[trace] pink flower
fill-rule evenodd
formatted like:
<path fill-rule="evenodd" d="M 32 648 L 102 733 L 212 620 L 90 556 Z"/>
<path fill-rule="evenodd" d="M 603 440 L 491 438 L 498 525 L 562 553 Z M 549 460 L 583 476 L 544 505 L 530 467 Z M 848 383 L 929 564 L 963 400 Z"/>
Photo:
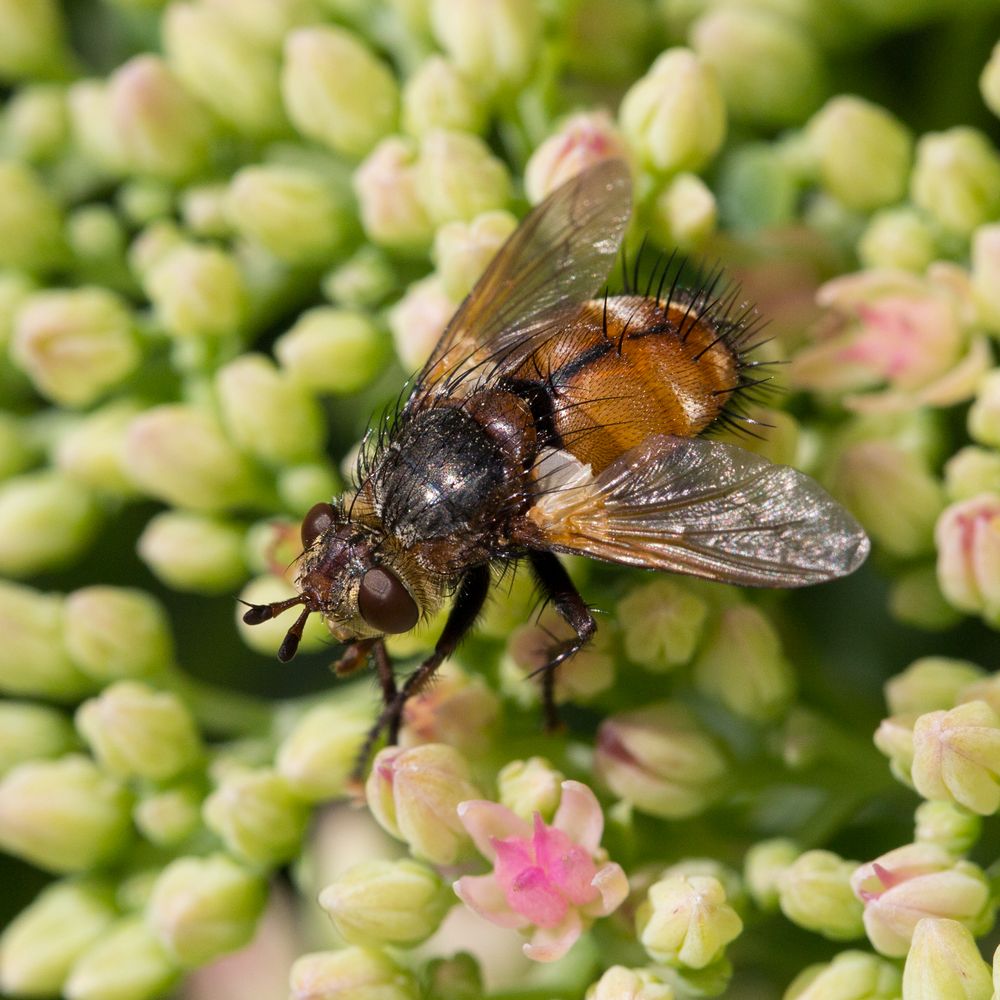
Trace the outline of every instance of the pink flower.
<path fill-rule="evenodd" d="M 601 808 L 591 789 L 577 781 L 563 781 L 561 801 L 551 826 L 545 823 L 537 812 L 532 826 L 509 809 L 491 801 L 475 800 L 462 802 L 458 807 L 459 817 L 481 853 L 495 865 L 491 875 L 461 877 L 454 885 L 455 892 L 469 907 L 493 923 L 533 934 L 522 950 L 530 959 L 545 962 L 561 959 L 594 919 L 609 915 L 627 898 L 628 881 L 620 865 L 606 862 L 606 853 L 599 847 L 604 822 Z"/>

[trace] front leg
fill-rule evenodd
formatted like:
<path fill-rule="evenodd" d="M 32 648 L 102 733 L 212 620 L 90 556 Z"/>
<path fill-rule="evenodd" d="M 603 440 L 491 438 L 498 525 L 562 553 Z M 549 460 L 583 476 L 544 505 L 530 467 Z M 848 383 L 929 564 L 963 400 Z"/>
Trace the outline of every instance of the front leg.
<path fill-rule="evenodd" d="M 543 703 L 546 728 L 550 730 L 557 728 L 560 723 L 554 695 L 555 673 L 558 666 L 581 649 L 596 631 L 596 622 L 588 606 L 576 589 L 564 567 L 555 555 L 546 551 L 530 550 L 528 556 L 534 573 L 546 598 L 551 600 L 556 610 L 575 631 L 576 637 L 559 644 L 553 648 L 550 660 L 541 668 Z"/>

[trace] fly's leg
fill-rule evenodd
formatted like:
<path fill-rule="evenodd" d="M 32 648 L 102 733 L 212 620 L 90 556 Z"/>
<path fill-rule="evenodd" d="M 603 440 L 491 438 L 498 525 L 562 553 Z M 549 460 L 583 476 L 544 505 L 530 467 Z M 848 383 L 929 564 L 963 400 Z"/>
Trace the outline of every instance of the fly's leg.
<path fill-rule="evenodd" d="M 366 767 L 373 748 L 382 732 L 386 732 L 391 745 L 397 740 L 406 701 L 424 687 L 444 660 L 451 655 L 473 625 L 483 606 L 489 589 L 490 577 L 488 565 L 482 565 L 469 570 L 462 580 L 444 628 L 432 654 L 406 678 L 401 688 L 397 690 L 393 679 L 390 689 L 383 679 L 384 708 L 365 740 L 355 765 L 354 777 L 360 780 Z M 382 657 L 389 663 L 382 642 Z M 375 652 L 377 666 L 379 654 L 377 646 Z M 379 664 L 379 676 L 383 677 L 382 668 Z M 387 671 L 391 679 L 391 665 Z"/>
<path fill-rule="evenodd" d="M 596 631 L 596 622 L 589 608 L 575 587 L 565 569 L 556 556 L 548 552 L 532 550 L 528 554 L 532 569 L 544 593 L 564 620 L 574 629 L 576 636 L 553 647 L 549 661 L 541 668 L 543 705 L 546 729 L 553 730 L 559 726 L 559 717 L 554 695 L 555 676 L 557 667 L 581 649 Z"/>

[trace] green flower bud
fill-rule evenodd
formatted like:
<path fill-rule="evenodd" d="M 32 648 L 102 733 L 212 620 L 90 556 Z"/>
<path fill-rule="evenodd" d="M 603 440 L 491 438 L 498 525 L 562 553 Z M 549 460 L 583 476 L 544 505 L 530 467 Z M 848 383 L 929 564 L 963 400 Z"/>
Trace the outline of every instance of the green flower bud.
<path fill-rule="evenodd" d="M 134 172 L 173 182 L 185 180 L 205 169 L 209 161 L 214 134 L 211 118 L 160 58 L 147 54 L 134 57 L 116 70 L 108 79 L 109 110 L 125 162 Z"/>
<path fill-rule="evenodd" d="M 382 252 L 372 245 L 365 244 L 352 257 L 329 272 L 322 281 L 324 294 L 331 302 L 349 309 L 366 309 L 379 305 L 395 288 L 396 276 L 390 263 Z M 429 222 L 425 222 L 429 232 Z"/>
<path fill-rule="evenodd" d="M 888 268 L 905 270 L 921 275 L 938 254 L 934 233 L 922 214 L 908 207 L 883 209 L 875 213 L 860 238 L 857 249 L 858 255 L 863 265 L 869 269 Z"/>
<path fill-rule="evenodd" d="M 61 596 L 47 594 L 0 579 L 0 626 L 4 639 L 0 646 L 0 689 L 11 695 L 35 696 L 64 701 L 75 700 L 92 688 L 92 682 L 79 671 L 71 658 L 63 638 L 64 602 Z"/>
<path fill-rule="evenodd" d="M 459 0 L 430 0 L 430 21 L 435 38 L 456 66 L 478 85 L 491 92 L 516 89 L 527 79 L 532 70 L 538 54 L 542 35 L 540 10 L 532 0 L 502 0 L 477 9 Z"/>
<path fill-rule="evenodd" d="M 484 130 L 487 116 L 485 101 L 479 89 L 451 61 L 439 56 L 431 56 L 423 62 L 406 82 L 402 92 L 402 123 L 405 131 L 418 138 L 436 129 L 444 129 L 479 134 Z"/>
<path fill-rule="evenodd" d="M 979 226 L 974 233 L 972 240 L 971 258 L 972 266 L 971 270 L 972 286 L 980 322 L 995 334 L 1000 332 L 1000 291 L 997 286 L 1000 281 L 1000 224 Z"/>
<path fill-rule="evenodd" d="M 233 256 L 215 247 L 181 244 L 165 253 L 149 270 L 143 280 L 145 289 L 155 307 L 159 319 L 170 334 L 180 337 L 222 337 L 239 332 L 245 324 L 247 289 Z"/>
<path fill-rule="evenodd" d="M 297 853 L 309 818 L 309 808 L 296 796 L 280 773 L 266 769 L 256 770 L 233 770 L 224 777 L 215 791 L 204 801 L 203 814 L 206 825 L 216 833 L 231 852 L 253 864 L 273 865 L 289 860 Z"/>
<path fill-rule="evenodd" d="M 372 321 L 368 313 L 329 307 L 319 307 L 302 313 L 289 331 L 276 340 L 274 351 L 285 373 L 299 386 L 312 391 L 345 395 L 358 392 L 373 381 L 386 365 L 389 353 L 388 339 Z"/>
<path fill-rule="evenodd" d="M 171 404 L 151 408 L 132 423 L 125 441 L 125 466 L 132 479 L 144 492 L 175 505 L 210 512 L 252 504 L 261 498 L 261 486 L 257 469 L 228 439 L 212 414 L 196 407 L 183 404 Z"/>
<path fill-rule="evenodd" d="M 511 213 L 504 211 L 491 211 L 478 216 L 470 222 L 450 222 L 440 227 L 435 235 L 433 257 L 446 295 L 455 301 L 461 301 L 470 291 L 493 257 L 517 226 L 517 220 Z"/>
<path fill-rule="evenodd" d="M 218 519 L 192 513 L 168 511 L 151 518 L 139 538 L 137 548 L 139 556 L 151 571 L 167 586 L 180 591 L 210 594 L 228 594 L 246 578 L 247 570 L 243 556 L 244 534 L 240 528 Z"/>
<path fill-rule="evenodd" d="M 151 676 L 160 673 L 171 664 L 173 657 L 173 643 L 169 624 L 163 609 L 157 600 L 141 590 L 100 585 L 93 585 L 75 591 L 68 595 L 65 606 L 65 644 L 76 664 L 89 676 L 104 684 L 120 679 Z"/>
<path fill-rule="evenodd" d="M 1000 454 L 993 450 L 974 446 L 967 446 L 958 450 L 946 463 L 944 468 L 945 488 L 950 500 L 954 501 L 970 499 L 984 493 L 1000 493 Z"/>
<path fill-rule="evenodd" d="M 46 272 L 58 267 L 64 261 L 65 249 L 63 241 L 61 212 L 52 195 L 37 174 L 24 164 L 9 160 L 0 162 L 0 232 L 17 233 L 17 238 L 0 240 L 0 268 L 13 268 L 33 272 Z M 0 24 L 2 24 L 2 9 L 0 9 Z"/>
<path fill-rule="evenodd" d="M 134 496 L 135 488 L 123 467 L 123 452 L 125 436 L 131 423 L 141 412 L 140 406 L 132 400 L 118 400 L 92 412 L 62 430 L 55 444 L 53 458 L 55 466 L 69 478 L 94 491 L 120 497 Z"/>
<path fill-rule="evenodd" d="M 280 645 L 290 624 L 286 619 L 278 618 L 251 627 L 242 621 L 242 605 L 236 612 L 238 630 L 245 644 L 255 651 L 272 657 Z M 262 575 L 251 580 L 240 593 L 239 600 L 248 604 L 265 604 L 286 599 L 298 592 L 283 579 L 272 575 Z M 299 647 L 304 652 L 315 652 L 330 646 L 330 634 L 320 615 L 314 615 L 307 621 Z"/>
<path fill-rule="evenodd" d="M 899 1000 L 901 988 L 901 974 L 895 965 L 867 952 L 850 950 L 838 954 L 831 963 L 809 966 L 790 984 L 782 1000 Z"/>
<path fill-rule="evenodd" d="M 979 77 L 979 88 L 984 102 L 993 113 L 1000 118 L 1000 42 L 993 49 L 990 56 Z"/>
<path fill-rule="evenodd" d="M 914 787 L 925 798 L 953 801 L 980 815 L 990 815 L 1000 809 L 1000 717 L 985 701 L 975 700 L 960 705 L 949 711 L 932 711 L 919 716 L 914 727 L 914 756 L 912 775 Z"/>
<path fill-rule="evenodd" d="M 69 721 L 62 712 L 44 705 L 10 701 L 0 701 L 0 776 L 18 764 L 31 760 L 56 757 L 71 749 L 75 743 L 73 730 Z"/>
<path fill-rule="evenodd" d="M 472 781 L 468 763 L 455 749 L 443 744 L 426 744 L 407 749 L 389 747 L 381 751 L 374 760 L 366 785 L 366 797 L 373 816 L 386 831 L 407 843 L 414 856 L 438 865 L 452 865 L 471 848 L 471 841 L 457 814 L 459 802 L 483 797 Z"/>
<path fill-rule="evenodd" d="M 49 291 L 31 296 L 17 314 L 11 351 L 14 361 L 28 374 L 36 388 L 48 398 L 61 405 L 76 407 L 88 406 L 118 384 L 133 371 L 140 361 L 140 351 L 134 334 L 132 317 L 124 302 L 111 292 L 98 286 L 78 289 Z"/>
<path fill-rule="evenodd" d="M 975 400 L 968 413 L 968 428 L 970 436 L 980 444 L 996 448 L 1000 446 L 1000 371 L 995 370 L 988 373 L 980 382 Z"/>
<path fill-rule="evenodd" d="M 647 73 L 629 89 L 622 102 L 619 115 L 621 127 L 633 150 L 645 166 L 657 172 L 670 174 L 680 171 L 698 171 L 714 157 L 724 141 L 726 130 L 726 109 L 716 74 L 691 51 L 683 48 L 672 48 L 660 55 Z"/>
<path fill-rule="evenodd" d="M 323 462 L 319 461 L 287 468 L 280 470 L 277 485 L 280 498 L 287 509 L 296 516 L 304 517 L 314 504 L 317 497 L 328 497 L 340 494 L 343 490 L 343 485 L 336 470 Z"/>
<path fill-rule="evenodd" d="M 67 61 L 64 45 L 64 31 L 59 4 L 54 0 L 3 0 L 0 4 L 0 78 L 9 81 L 61 74 Z"/>
<path fill-rule="evenodd" d="M 12 478 L 0 485 L 0 574 L 17 577 L 31 575 L 67 564 L 77 557 L 90 543 L 99 524 L 99 512 L 92 493 L 79 484 L 54 471 L 41 471 Z"/>
<path fill-rule="evenodd" d="M 903 671 L 889 680 L 885 686 L 886 701 L 892 714 L 911 713 L 915 714 L 954 707 L 961 689 L 985 676 L 984 671 L 972 662 L 942 657 L 923 657 L 913 662 Z"/>
<path fill-rule="evenodd" d="M 319 705 L 305 713 L 279 747 L 276 759 L 277 770 L 298 797 L 317 802 L 343 795 L 364 739 L 371 725 L 371 718 L 367 708 L 361 708 L 338 701 Z"/>
<path fill-rule="evenodd" d="M 823 850 L 811 850 L 801 855 L 778 876 L 777 883 L 780 908 L 787 918 L 799 926 L 833 940 L 846 940 L 861 937 L 864 932 L 862 921 L 863 907 L 851 890 L 851 876 L 857 866 L 856 862 L 846 861 L 831 852 Z"/>
<path fill-rule="evenodd" d="M 155 267 L 163 261 L 173 251 L 187 244 L 180 229 L 173 221 L 157 220 L 146 226 L 133 241 L 128 252 L 128 266 L 134 277 L 144 284 Z"/>
<path fill-rule="evenodd" d="M 299 29 L 287 37 L 284 48 L 285 59 L 281 81 L 285 107 L 294 125 L 305 137 L 319 142 L 345 156 L 359 158 L 368 153 L 378 141 L 394 130 L 397 121 L 399 97 L 396 81 L 388 67 L 353 33 L 343 28 L 324 25 Z"/>
<path fill-rule="evenodd" d="M 116 263 L 123 257 L 125 245 L 125 230 L 118 214 L 107 205 L 84 205 L 72 212 L 67 220 L 67 229 L 70 248 L 82 266 Z"/>
<path fill-rule="evenodd" d="M 250 940 L 266 900 L 266 886 L 262 879 L 222 853 L 206 857 L 182 857 L 169 864 L 156 880 L 146 913 L 147 922 L 173 959 L 188 968 L 205 964 L 220 955 L 241 947 Z"/>
<path fill-rule="evenodd" d="M 200 827 L 202 799 L 199 790 L 193 785 L 184 784 L 145 795 L 133 810 L 133 819 L 140 832 L 155 845 L 168 848 L 175 848 L 183 843 Z"/>
<path fill-rule="evenodd" d="M 53 761 L 37 761 L 20 764 L 5 775 L 0 785 L 0 845 L 4 850 L 46 870 L 63 873 L 85 870 L 115 857 L 125 845 L 130 831 L 128 794 L 120 783 L 105 774 L 88 758 L 78 755 L 69 755 Z"/>
<path fill-rule="evenodd" d="M 483 213 L 503 208 L 510 198 L 510 180 L 505 165 L 493 155 L 482 140 L 471 134 L 437 129 L 423 137 L 415 169 L 415 179 L 417 195 L 433 224 L 439 226 L 452 221 L 468 221 Z"/>
<path fill-rule="evenodd" d="M 175 210 L 175 193 L 173 187 L 166 182 L 149 178 L 133 178 L 122 184 L 117 193 L 117 203 L 119 211 L 124 218 L 138 226 L 145 226 L 158 221 L 165 221 Z"/>
<path fill-rule="evenodd" d="M 456 309 L 456 304 L 444 291 L 440 280 L 435 274 L 410 285 L 405 294 L 389 311 L 388 320 L 398 358 L 406 370 L 415 371 L 427 360 Z"/>
<path fill-rule="evenodd" d="M 907 1000 L 936 1000 L 946 997 L 950 1000 L 989 1000 L 994 995 L 990 968 L 982 959 L 973 936 L 966 927 L 956 921 L 930 917 L 922 920 L 917 924 L 903 972 L 903 990 Z"/>
<path fill-rule="evenodd" d="M 942 848 L 954 856 L 962 855 L 972 848 L 978 839 L 982 828 L 982 821 L 979 816 L 947 801 L 932 801 L 922 803 L 915 812 L 915 842 L 926 843 Z"/>
<path fill-rule="evenodd" d="M 267 463 L 275 465 L 305 461 L 316 457 L 322 447 L 325 431 L 322 415 L 315 399 L 291 379 L 281 373 L 266 356 L 258 354 L 244 354 L 216 372 L 215 384 L 225 429 L 238 447 Z"/>
<path fill-rule="evenodd" d="M 412 140 L 392 136 L 381 142 L 356 170 L 352 181 L 359 204 L 362 225 L 367 238 L 380 245 L 407 251 L 420 250 L 429 242 L 433 233 L 432 222 L 418 192 L 417 181 L 417 144 Z"/>
<path fill-rule="evenodd" d="M 50 85 L 33 85 L 24 87 L 13 94 L 5 108 L 5 137 L 10 148 L 17 158 L 33 162 L 42 162 L 54 159 L 65 147 L 69 137 L 69 123 L 65 89 Z"/>
<path fill-rule="evenodd" d="M 396 861 L 376 860 L 353 866 L 320 893 L 319 901 L 340 934 L 350 944 L 384 944 L 409 947 L 419 944 L 435 932 L 448 911 L 455 903 L 454 894 L 428 866 L 409 859 Z"/>
<path fill-rule="evenodd" d="M 598 729 L 594 768 L 600 779 L 614 794 L 631 803 L 641 812 L 667 819 L 681 818 L 698 814 L 706 809 L 718 795 L 729 765 L 714 741 L 701 728 L 691 713 L 679 704 L 661 702 L 640 709 L 611 716 Z"/>
<path fill-rule="evenodd" d="M 761 8 L 722 7 L 709 10 L 692 26 L 690 37 L 692 47 L 703 62 L 715 70 L 727 108 L 736 119 L 767 127 L 797 125 L 820 103 L 825 83 L 823 58 L 815 41 L 805 29 L 780 13 Z"/>
<path fill-rule="evenodd" d="M 625 652 L 630 660 L 653 672 L 663 673 L 674 669 L 690 660 L 701 637 L 708 611 L 708 605 L 683 585 L 667 578 L 659 578 L 649 583 L 633 587 L 617 604 L 616 615 L 623 634 Z"/>
<path fill-rule="evenodd" d="M 169 65 L 183 85 L 221 119 L 240 133 L 253 138 L 268 138 L 280 134 L 287 128 L 280 93 L 278 60 L 274 51 L 235 30 L 225 15 L 206 6 L 187 3 L 173 3 L 167 10 L 162 20 L 163 43 Z"/>
<path fill-rule="evenodd" d="M 230 237 L 234 232 L 228 216 L 227 198 L 229 189 L 228 185 L 223 183 L 207 183 L 187 187 L 180 196 L 180 210 L 185 229 L 199 237 L 223 239 Z"/>
<path fill-rule="evenodd" d="M 351 947 L 342 950 L 307 954 L 297 959 L 290 972 L 290 1000 L 418 1000 L 420 993 L 412 976 L 382 952 L 371 948 Z"/>
<path fill-rule="evenodd" d="M 132 681 L 120 681 L 106 688 L 99 697 L 88 700 L 79 709 L 76 716 L 77 727 L 100 763 L 111 774 L 124 778 L 139 778 L 155 781 L 167 781 L 188 770 L 199 761 L 202 753 L 201 741 L 194 720 L 186 706 L 173 693 L 161 692 Z"/>
<path fill-rule="evenodd" d="M 777 910 L 779 905 L 779 880 L 783 872 L 795 862 L 801 852 L 797 844 L 787 838 L 776 838 L 755 844 L 747 853 L 744 866 L 744 877 L 750 896 L 760 909 L 770 912 Z"/>
<path fill-rule="evenodd" d="M 46 997 L 59 995 L 72 966 L 84 952 L 102 938 L 116 917 L 110 889 L 96 883 L 65 880 L 44 889 L 7 927 L 0 938 L 0 987 L 7 993 L 22 996 Z"/>
<path fill-rule="evenodd" d="M 564 775 L 553 767 L 548 761 L 540 757 L 533 757 L 526 760 L 515 760 L 504 766 L 497 775 L 498 801 L 530 823 L 537 812 L 547 824 L 551 822 L 561 799 Z"/>
<path fill-rule="evenodd" d="M 257 165 L 242 168 L 232 179 L 227 198 L 227 209 L 230 221 L 238 233 L 258 243 L 282 261 L 300 265 L 325 263 L 334 258 L 343 244 L 352 223 L 339 192 L 318 173 L 301 167 L 282 165 Z"/>
<path fill-rule="evenodd" d="M 715 197 L 710 188 L 696 174 L 682 173 L 671 179 L 659 192 L 652 205 L 650 222 L 653 233 L 661 243 L 686 249 L 696 247 L 711 235 L 716 226 L 717 208 Z"/>
<path fill-rule="evenodd" d="M 71 85 L 67 93 L 67 100 L 73 139 L 83 158 L 104 173 L 116 176 L 126 171 L 126 158 L 121 131 L 111 114 L 110 88 L 104 80 L 81 80 Z"/>
<path fill-rule="evenodd" d="M 177 967 L 139 916 L 118 920 L 101 938 L 90 947 L 74 965 L 64 988 L 65 1000 L 152 1000 L 167 991 L 178 977 Z"/>
<path fill-rule="evenodd" d="M 650 886 L 647 900 L 640 905 L 636 915 L 636 929 L 640 942 L 655 961 L 702 969 L 722 957 L 725 947 L 741 933 L 744 924 L 727 901 L 724 886 L 715 877 L 675 875 L 663 879 Z"/>
<path fill-rule="evenodd" d="M 894 776 L 902 783 L 912 787 L 911 772 L 914 752 L 913 733 L 914 716 L 893 716 L 882 721 L 875 733 L 873 740 L 876 746 L 889 760 L 890 768 Z"/>
<path fill-rule="evenodd" d="M 912 157 L 912 140 L 906 127 L 883 108 L 857 97 L 847 95 L 833 98 L 809 121 L 807 128 L 809 147 L 817 165 L 820 180 L 825 190 L 845 206 L 860 211 L 868 211 L 900 201 L 905 196 Z"/>
<path fill-rule="evenodd" d="M 783 655 L 779 637 L 765 615 L 752 605 L 738 604 L 721 610 L 717 620 L 700 649 L 694 664 L 694 681 L 701 692 L 720 701 L 735 714 L 759 722 L 766 722 L 782 714 L 795 695 L 795 677 L 790 665 Z"/>
<path fill-rule="evenodd" d="M 260 43 L 279 50 L 285 36 L 294 28 L 321 21 L 323 17 L 323 3 L 319 0 L 205 0 L 205 6 L 223 13 L 233 28 Z"/>
<path fill-rule="evenodd" d="M 643 969 L 635 970 L 616 965 L 605 971 L 599 980 L 588 988 L 584 1000 L 675 1000 L 675 994 L 672 987 L 660 981 L 652 971 Z"/>
<path fill-rule="evenodd" d="M 910 183 L 910 197 L 916 205 L 923 209 L 944 229 L 967 237 L 977 226 L 1000 215 L 1000 157 L 982 132 L 966 127 L 955 127 L 944 132 L 929 133 L 921 138 L 917 145 L 916 161 Z"/>

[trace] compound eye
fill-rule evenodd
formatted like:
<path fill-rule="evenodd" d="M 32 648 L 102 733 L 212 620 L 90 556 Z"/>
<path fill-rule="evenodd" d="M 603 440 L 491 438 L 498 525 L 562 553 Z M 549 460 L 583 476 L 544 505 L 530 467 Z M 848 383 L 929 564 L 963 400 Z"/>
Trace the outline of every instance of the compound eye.
<path fill-rule="evenodd" d="M 417 605 L 405 587 L 393 573 L 382 567 L 374 567 L 365 573 L 361 581 L 359 595 L 359 610 L 367 624 L 382 633 L 395 634 L 407 632 L 415 626 L 419 617 Z"/>
<path fill-rule="evenodd" d="M 309 548 L 316 539 L 333 524 L 336 514 L 334 507 L 328 503 L 321 502 L 314 505 L 306 514 L 301 527 L 301 539 L 304 548 Z"/>

